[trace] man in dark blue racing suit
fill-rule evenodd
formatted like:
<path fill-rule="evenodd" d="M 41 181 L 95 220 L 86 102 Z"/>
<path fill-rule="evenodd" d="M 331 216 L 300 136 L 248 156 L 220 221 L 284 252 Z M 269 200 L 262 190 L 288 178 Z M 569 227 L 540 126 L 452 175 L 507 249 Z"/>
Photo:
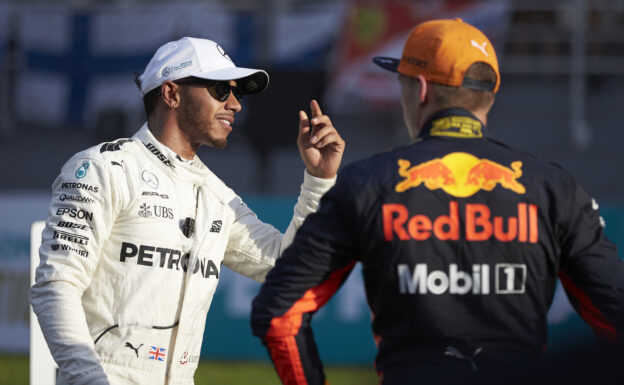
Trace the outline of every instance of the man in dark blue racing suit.
<path fill-rule="evenodd" d="M 510 368 L 526 368 L 538 361 L 546 347 L 547 315 L 559 277 L 574 307 L 600 338 L 619 344 L 624 340 L 624 264 L 618 259 L 616 247 L 606 237 L 596 203 L 564 169 L 489 139 L 485 124 L 500 83 L 498 63 L 491 43 L 481 31 L 459 20 L 435 20 L 418 25 L 409 35 L 401 59 L 375 58 L 377 65 L 399 73 L 404 119 L 414 143 L 350 165 L 342 171 L 335 186 L 323 197 L 318 213 L 310 215 L 270 274 L 253 304 L 252 325 L 254 334 L 264 341 L 283 384 L 324 384 L 325 376 L 310 327 L 311 315 L 333 295 L 357 261 L 362 264 L 367 299 L 373 315 L 372 327 L 379 350 L 375 364 L 384 384 L 432 383 L 485 379 L 484 375 L 509 375 Z M 545 379 L 547 373 L 524 370 L 518 378 Z"/>

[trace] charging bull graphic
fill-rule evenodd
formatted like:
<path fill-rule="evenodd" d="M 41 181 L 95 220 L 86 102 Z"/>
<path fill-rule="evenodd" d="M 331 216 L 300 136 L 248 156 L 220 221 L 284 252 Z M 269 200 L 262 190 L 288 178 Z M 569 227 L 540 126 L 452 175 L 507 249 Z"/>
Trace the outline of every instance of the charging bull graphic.
<path fill-rule="evenodd" d="M 510 168 L 487 159 L 480 159 L 470 154 L 461 152 L 456 152 L 411 167 L 411 161 L 403 159 L 398 159 L 399 175 L 405 178 L 395 186 L 395 192 L 402 192 L 422 184 L 430 190 L 441 189 L 450 195 L 457 197 L 469 197 L 481 190 L 491 191 L 498 185 L 519 194 L 523 194 L 527 191 L 524 186 L 516 180 L 522 176 L 522 161 L 513 161 Z"/>

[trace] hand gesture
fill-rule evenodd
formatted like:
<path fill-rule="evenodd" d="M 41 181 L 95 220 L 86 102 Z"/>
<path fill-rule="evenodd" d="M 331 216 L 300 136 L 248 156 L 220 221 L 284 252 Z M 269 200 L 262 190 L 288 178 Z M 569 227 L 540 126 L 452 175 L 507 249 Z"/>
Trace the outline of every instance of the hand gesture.
<path fill-rule="evenodd" d="M 327 179 L 333 178 L 336 174 L 341 162 L 345 146 L 344 141 L 333 126 L 330 119 L 327 115 L 323 115 L 319 105 L 315 99 L 310 102 L 311 114 L 310 120 L 307 115 L 303 110 L 299 111 L 299 133 L 297 141 L 298 147 L 303 161 L 306 166 L 308 173 L 316 177 Z"/>

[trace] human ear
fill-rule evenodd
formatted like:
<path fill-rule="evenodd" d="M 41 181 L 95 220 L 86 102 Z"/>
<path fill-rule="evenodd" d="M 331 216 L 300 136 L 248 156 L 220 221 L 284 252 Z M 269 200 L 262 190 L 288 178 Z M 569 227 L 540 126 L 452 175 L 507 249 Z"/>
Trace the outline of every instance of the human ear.
<path fill-rule="evenodd" d="M 413 78 L 417 81 L 418 85 L 418 95 L 420 103 L 423 104 L 428 100 L 428 96 L 427 98 L 429 88 L 428 85 L 427 80 L 421 75 L 417 75 Z"/>
<path fill-rule="evenodd" d="M 180 104 L 180 86 L 170 81 L 165 81 L 161 86 L 161 95 L 163 100 L 168 107 L 168 108 L 173 109 L 177 108 Z"/>

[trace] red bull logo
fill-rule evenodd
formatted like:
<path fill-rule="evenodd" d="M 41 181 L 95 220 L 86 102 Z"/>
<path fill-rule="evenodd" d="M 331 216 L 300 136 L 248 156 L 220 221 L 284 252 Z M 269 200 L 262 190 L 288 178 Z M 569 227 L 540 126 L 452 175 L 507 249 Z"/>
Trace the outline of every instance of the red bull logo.
<path fill-rule="evenodd" d="M 469 197 L 481 190 L 491 191 L 498 185 L 519 194 L 523 194 L 527 191 L 524 186 L 516 180 L 522 176 L 522 161 L 513 161 L 510 168 L 487 159 L 480 159 L 470 154 L 461 152 L 454 152 L 443 157 L 434 159 L 414 166 L 408 160 L 398 159 L 399 175 L 406 178 L 395 186 L 395 192 L 403 192 L 411 188 L 423 185 L 430 190 L 441 189 L 450 195 L 457 197 Z"/>
<path fill-rule="evenodd" d="M 462 206 L 463 229 L 460 228 L 460 204 L 456 201 L 450 201 L 448 214 L 441 215 L 435 218 L 431 218 L 423 214 L 410 215 L 406 206 L 398 203 L 391 203 L 382 205 L 383 231 L 385 241 L 392 241 L 396 238 L 403 241 L 415 240 L 424 241 L 433 237 L 443 241 L 452 240 L 459 240 L 461 235 L 466 241 L 486 241 L 493 238 L 502 242 L 518 241 L 524 243 L 538 243 L 538 206 L 534 204 L 517 203 L 517 215 L 509 217 L 495 216 L 487 204 L 468 203 Z"/>

